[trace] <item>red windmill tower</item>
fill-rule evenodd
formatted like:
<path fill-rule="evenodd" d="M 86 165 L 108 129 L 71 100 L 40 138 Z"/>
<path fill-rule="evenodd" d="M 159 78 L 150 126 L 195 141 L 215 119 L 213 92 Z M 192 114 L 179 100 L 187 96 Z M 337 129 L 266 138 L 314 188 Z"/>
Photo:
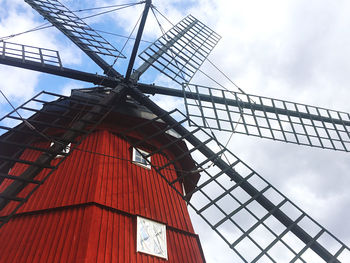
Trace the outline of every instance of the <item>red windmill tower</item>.
<path fill-rule="evenodd" d="M 63 67 L 57 51 L 3 42 L 0 63 L 30 69 L 97 84 L 95 88 L 73 91 L 70 97 L 47 92 L 42 92 L 4 117 L 0 121 L 15 120 L 21 122 L 12 128 L 0 127 L 8 131 L 0 136 L 0 181 L 0 262 L 205 262 L 198 237 L 194 232 L 187 209 L 189 204 L 236 253 L 242 262 L 278 262 L 272 251 L 284 248 L 291 255 L 290 262 L 307 262 L 303 256 L 311 251 L 322 262 L 348 262 L 349 248 L 311 218 L 221 144 L 214 134 L 209 134 L 189 118 L 201 122 L 204 128 L 231 130 L 237 124 L 244 125 L 245 133 L 250 134 L 251 126 L 275 132 L 278 128 L 261 126 L 256 117 L 266 118 L 267 123 L 280 114 L 327 123 L 335 123 L 349 126 L 350 120 L 325 116 L 291 110 L 274 103 L 268 105 L 258 96 L 253 104 L 249 95 L 218 90 L 188 83 L 219 40 L 219 36 L 192 16 L 186 17 L 139 55 L 145 62 L 133 72 L 134 63 L 151 1 L 145 1 L 145 6 L 125 77 L 119 73 L 103 59 L 101 55 L 122 56 L 120 52 L 59 2 L 54 0 L 25 0 L 31 6 L 68 37 L 104 70 L 105 75 L 92 74 Z M 183 91 L 138 82 L 141 75 L 152 66 L 183 86 Z M 184 96 L 188 117 L 177 110 L 166 112 L 144 94 Z M 282 238 L 288 234 L 295 236 L 299 243 L 289 242 Z M 255 231 L 264 229 L 266 233 L 266 240 L 254 235 Z M 324 235 L 337 244 L 337 248 L 321 241 Z M 347 139 L 327 137 L 330 142 L 336 141 L 348 145 Z M 21 114 L 26 110 L 34 114 L 28 119 L 24 119 Z M 317 234 L 311 234 L 310 225 L 318 227 Z M 244 121 L 248 115 L 256 123 Z M 240 119 L 233 119 L 236 108 Z M 188 113 L 195 108 L 199 110 L 193 114 Z M 309 219 L 309 225 L 299 224 Z M 185 127 L 187 122 L 193 127 Z"/>
<path fill-rule="evenodd" d="M 182 193 L 193 190 L 199 178 L 199 173 L 193 173 L 185 179 L 178 179 L 183 174 L 194 170 L 195 166 L 185 144 L 176 132 L 160 133 L 163 129 L 169 129 L 152 112 L 129 97 L 122 91 L 114 97 L 109 95 L 116 90 L 98 88 L 73 92 L 71 97 L 57 97 L 52 103 L 47 103 L 25 123 L 36 126 L 33 131 L 45 136 L 19 137 L 18 133 L 28 133 L 28 126 L 22 124 L 2 136 L 3 141 L 11 142 L 16 136 L 16 142 L 28 146 L 18 155 L 18 159 L 11 167 L 11 177 L 5 177 L 1 185 L 2 218 L 13 216 L 12 220 L 1 229 L 0 239 L 2 244 L 0 262 L 162 262 L 166 260 L 170 262 L 205 262 L 198 237 L 194 232 L 188 213 L 186 202 L 176 191 Z M 64 15 L 70 18 L 72 23 L 81 25 L 81 20 L 70 17 L 70 12 L 57 2 L 54 7 L 48 2 L 41 5 L 40 1 L 28 1 L 40 12 L 44 12 L 45 5 L 57 10 L 67 11 Z M 140 39 L 150 5 L 150 0 L 146 4 L 138 35 Z M 89 50 L 89 55 L 100 64 L 107 66 L 87 44 L 79 43 Z M 4 155 L 11 156 L 17 151 L 5 144 L 2 150 Z M 155 168 L 163 167 L 165 180 L 157 174 Z M 33 166 L 35 175 L 22 180 Z M 119 76 L 110 66 L 106 71 L 114 77 Z M 84 116 L 74 122 L 74 117 L 80 115 Z M 109 46 L 101 49 L 110 52 Z M 168 144 L 161 152 L 157 150 Z M 133 77 L 129 71 L 127 79 Z M 138 39 L 134 48 L 137 52 Z M 129 70 L 134 65 L 131 60 Z M 31 101 L 40 101 L 38 97 Z M 94 32 L 89 32 L 93 37 Z"/>
<path fill-rule="evenodd" d="M 184 155 L 181 159 L 171 162 L 187 151 L 186 145 L 174 133 L 154 137 L 165 124 L 152 120 L 155 116 L 146 109 L 127 99 L 120 110 L 116 109 L 110 112 L 94 128 L 88 127 L 89 132 L 76 138 L 77 142 L 72 143 L 49 164 L 58 167 L 46 181 L 15 214 L 12 220 L 1 229 L 1 262 L 149 262 L 163 262 L 165 258 L 171 262 L 204 262 L 203 256 L 198 238 L 194 233 L 187 209 L 186 203 L 156 171 L 154 167 L 166 166 L 163 174 L 169 182 L 174 182 L 173 187 L 182 194 L 185 189 L 192 191 L 199 174 L 193 174 L 190 181 L 177 180 L 181 173 L 192 171 L 195 167 L 190 155 Z M 70 98 L 61 98 L 44 106 L 42 110 L 29 119 L 29 123 L 50 122 L 52 115 L 75 116 L 81 107 L 90 107 L 105 92 L 91 90 L 87 91 L 75 91 Z M 11 175 L 20 176 L 29 166 L 24 162 L 35 162 L 40 155 L 39 149 L 49 149 L 51 142 L 43 138 L 36 138 L 34 142 L 29 142 L 23 137 L 16 141 L 31 145 L 20 154 L 19 159 L 11 169 Z M 10 214 L 16 207 L 16 202 L 27 196 L 37 184 L 25 180 L 23 189 L 16 195 L 18 200 L 12 200 L 2 211 L 1 216 Z M 58 127 L 67 127 L 69 120 L 62 118 L 57 123 L 57 116 L 55 126 L 44 131 L 51 139 L 62 137 L 64 130 Z M 51 169 L 46 168 L 36 176 L 36 181 L 42 182 Z M 4 195 L 14 181 L 8 178 L 1 185 Z M 18 127 L 18 132 L 28 132 L 27 126 Z M 170 145 L 164 151 L 154 153 L 164 145 Z M 3 134 L 4 138 L 12 136 L 13 132 Z M 7 147 L 3 149 L 8 156 L 11 149 Z M 145 158 L 150 153 L 154 154 Z"/>

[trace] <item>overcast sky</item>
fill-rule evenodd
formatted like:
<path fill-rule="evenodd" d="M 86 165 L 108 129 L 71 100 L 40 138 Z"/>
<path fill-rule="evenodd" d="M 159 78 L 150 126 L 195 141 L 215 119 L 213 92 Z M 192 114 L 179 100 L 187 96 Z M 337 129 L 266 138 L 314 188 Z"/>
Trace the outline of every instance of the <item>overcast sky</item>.
<path fill-rule="evenodd" d="M 202 0 L 202 1 L 163 0 L 152 3 L 175 23 L 190 13 L 221 35 L 222 39 L 212 53 L 210 59 L 247 93 L 288 100 L 346 112 L 350 112 L 349 96 L 350 74 L 350 36 L 349 1 L 314 0 L 306 1 L 299 0 L 269 1 Z M 276 142 L 235 134 L 229 145 L 230 150 L 243 160 L 322 225 L 348 245 L 350 244 L 350 173 L 350 154 Z M 23 70 L 0 66 L 0 88 L 17 105 L 42 90 L 50 90 L 69 94 L 71 88 L 87 87 L 91 85 Z M 59 50 L 65 67 L 84 69 L 90 72 L 99 71 L 95 66 L 85 66 L 88 59 L 58 32 L 52 28 L 10 39 L 8 41 Z M 0 37 L 23 31 L 46 22 L 22 0 L 0 0 Z M 207 229 L 204 222 L 194 216 L 194 225 L 201 238 L 203 248 L 208 262 L 232 262 L 230 250 Z M 128 35 L 133 27 L 142 7 L 106 15 L 103 21 L 99 18 L 85 21 L 94 27 L 105 30 L 108 21 L 108 31 Z M 125 2 L 108 0 L 102 1 L 67 1 L 62 1 L 73 10 L 89 7 Z M 158 27 L 151 15 L 143 38 L 152 41 L 161 34 L 161 30 L 153 30 Z M 227 87 L 235 91 L 234 87 L 209 65 L 205 64 L 202 69 L 209 73 Z M 183 101 L 171 98 L 166 100 L 161 98 L 161 105 L 182 108 Z M 175 85 L 163 77 L 158 75 L 152 82 L 163 85 Z M 193 80 L 211 87 L 215 85 L 199 74 Z M 0 97 L 0 113 L 1 117 L 9 109 Z M 121 49 L 123 39 L 108 36 Z M 124 74 L 124 65 L 118 61 L 115 67 Z M 131 46 L 127 46 L 124 53 L 129 56 Z M 228 134 L 221 134 L 222 138 L 227 138 Z M 164 23 L 164 28 L 169 28 L 169 24 Z"/>

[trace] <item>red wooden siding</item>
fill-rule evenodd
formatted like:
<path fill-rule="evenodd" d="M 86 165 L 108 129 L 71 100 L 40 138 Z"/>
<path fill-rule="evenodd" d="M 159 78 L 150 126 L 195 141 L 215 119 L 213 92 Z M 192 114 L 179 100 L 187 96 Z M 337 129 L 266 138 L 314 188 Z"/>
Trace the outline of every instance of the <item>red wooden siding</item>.
<path fill-rule="evenodd" d="M 131 162 L 131 149 L 129 143 L 111 132 L 103 130 L 94 133 L 87 137 L 78 148 L 82 150 L 75 150 L 58 168 L 45 184 L 41 186 L 24 206 L 20 209 L 19 213 L 89 202 L 95 202 L 133 214 L 137 214 L 160 221 L 177 228 L 193 232 L 186 205 L 179 195 L 153 170 L 146 169 Z M 152 164 L 161 166 L 169 161 L 163 156 L 158 154 L 152 157 Z M 27 149 L 21 157 L 27 160 L 35 160 L 39 152 Z M 164 175 L 170 180 L 177 178 L 174 166 L 164 171 Z M 16 164 L 11 172 L 15 175 L 23 171 L 26 165 Z M 1 185 L 0 192 L 12 181 L 8 180 Z M 27 187 L 19 196 L 24 196 L 32 187 Z M 12 207 L 8 206 L 0 215 L 4 215 Z M 176 186 L 178 190 L 183 191 L 179 182 Z"/>
<path fill-rule="evenodd" d="M 113 262 L 132 262 L 137 263 L 146 262 L 150 263 L 167 262 L 197 263 L 203 262 L 198 239 L 195 235 L 177 231 L 167 227 L 168 261 L 152 256 L 136 252 L 136 243 L 134 238 L 136 234 L 136 218 L 93 205 L 79 207 L 73 207 L 62 210 L 47 211 L 39 214 L 18 216 L 10 222 L 0 232 L 0 240 L 7 240 L 1 243 L 0 250 L 0 262 L 4 263 L 61 262 L 91 263 L 102 262 L 106 263 Z"/>
<path fill-rule="evenodd" d="M 86 137 L 82 142 L 37 191 L 33 195 L 25 205 L 18 211 L 18 215 L 0 229 L 0 262 L 151 262 L 164 262 L 164 260 L 136 252 L 136 215 L 149 218 L 167 225 L 167 233 L 169 262 L 204 262 L 198 238 L 194 233 L 185 201 L 159 176 L 153 168 L 149 170 L 131 162 L 132 152 L 130 143 L 114 132 L 101 125 L 100 129 Z M 155 154 L 151 161 L 153 165 L 161 166 L 169 161 L 165 155 Z M 35 160 L 40 153 L 32 150 L 25 150 L 21 158 L 27 160 Z M 162 174 L 169 180 L 173 180 L 177 177 L 175 166 L 172 166 Z M 11 169 L 11 174 L 18 175 L 25 169 L 27 165 L 17 164 Z M 13 207 L 11 203 L 1 212 L 0 216 L 8 213 Z M 0 193 L 12 181 L 6 179 L 0 187 Z M 26 187 L 19 196 L 23 196 L 30 191 L 32 187 Z M 42 142 L 37 145 L 49 147 L 49 142 Z M 182 191 L 182 184 L 176 183 L 177 190 Z M 158 146 L 159 142 L 147 142 L 151 145 Z M 171 152 L 166 152 L 170 159 L 174 156 Z M 38 177 L 43 177 L 47 171 L 43 171 Z M 58 162 L 59 158 L 52 163 Z"/>

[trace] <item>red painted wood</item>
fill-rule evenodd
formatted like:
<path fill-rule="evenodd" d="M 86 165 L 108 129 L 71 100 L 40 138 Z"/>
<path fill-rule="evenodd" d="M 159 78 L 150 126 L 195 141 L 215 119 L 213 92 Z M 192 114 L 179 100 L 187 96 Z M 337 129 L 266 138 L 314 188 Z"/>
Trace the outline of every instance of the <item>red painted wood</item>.
<path fill-rule="evenodd" d="M 165 260 L 136 252 L 136 216 L 141 215 L 167 225 L 169 262 L 204 262 L 198 237 L 194 233 L 185 202 L 153 169 L 149 170 L 131 162 L 132 152 L 131 144 L 118 133 L 125 128 L 104 124 L 95 132 L 84 138 L 82 142 L 18 212 L 18 215 L 0 229 L 0 262 L 146 262 L 165 262 Z M 166 155 L 158 154 L 152 156 L 152 165 L 161 166 L 168 162 L 168 158 L 174 158 L 173 152 L 169 151 Z M 182 164 L 177 164 L 163 171 L 163 175 L 170 181 L 178 177 L 175 167 L 181 167 Z M 39 153 L 32 150 L 25 150 L 21 157 L 26 160 L 35 160 Z M 22 164 L 15 164 L 11 171 L 12 175 L 19 175 L 27 166 Z M 142 149 L 150 151 L 147 147 L 160 147 L 161 141 L 149 141 Z M 0 193 L 12 181 L 6 179 L 0 187 Z M 5 215 L 14 207 L 11 203 L 0 214 Z M 23 190 L 19 196 L 24 196 L 31 190 L 32 186 Z M 37 145 L 49 147 L 50 142 L 38 142 Z M 135 132 L 129 135 L 136 139 L 141 136 Z M 177 182 L 176 187 L 178 191 L 182 191 L 182 185 Z M 40 179 L 49 171 L 44 171 L 39 175 Z M 51 164 L 58 163 L 58 159 Z"/>
<path fill-rule="evenodd" d="M 16 262 L 20 263 L 39 262 L 111 262 L 183 262 L 194 263 L 203 262 L 197 237 L 192 234 L 181 233 L 167 227 L 168 260 L 136 252 L 136 243 L 134 238 L 136 234 L 136 218 L 91 205 L 92 206 L 71 208 L 63 211 L 52 211 L 33 216 L 20 216 L 9 222 L 5 230 L 0 231 L 0 237 L 3 241 L 4 235 L 10 234 L 6 243 L 2 243 L 0 250 L 0 262 Z"/>

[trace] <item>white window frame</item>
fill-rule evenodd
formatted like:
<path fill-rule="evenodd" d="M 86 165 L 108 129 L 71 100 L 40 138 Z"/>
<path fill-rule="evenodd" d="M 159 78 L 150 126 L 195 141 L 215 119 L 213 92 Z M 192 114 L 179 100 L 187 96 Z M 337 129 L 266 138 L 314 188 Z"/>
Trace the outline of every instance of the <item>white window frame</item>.
<path fill-rule="evenodd" d="M 151 159 L 150 155 L 146 160 L 143 156 L 144 155 L 148 155 L 149 153 L 145 151 L 138 148 L 133 148 L 132 158 L 132 162 L 137 165 L 141 166 L 148 169 L 151 169 Z M 142 162 L 143 161 L 145 162 Z"/>

